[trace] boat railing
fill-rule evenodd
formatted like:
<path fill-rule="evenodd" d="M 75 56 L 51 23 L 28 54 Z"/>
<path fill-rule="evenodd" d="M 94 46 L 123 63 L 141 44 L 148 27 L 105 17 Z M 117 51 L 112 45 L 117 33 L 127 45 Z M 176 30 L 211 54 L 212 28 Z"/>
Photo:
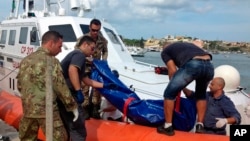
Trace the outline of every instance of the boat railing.
<path fill-rule="evenodd" d="M 248 98 L 250 98 L 250 95 L 245 92 L 246 91 L 243 91 L 247 89 L 240 86 L 239 85 L 236 89 L 224 91 L 228 93 L 233 93 L 240 92 Z"/>
<path fill-rule="evenodd" d="M 250 99 L 250 95 L 245 92 L 246 91 L 240 90 L 241 93 Z"/>
<path fill-rule="evenodd" d="M 130 84 L 129 89 L 136 93 L 141 93 L 145 95 L 153 97 L 162 98 L 162 96 L 157 94 L 158 93 L 156 93 L 142 89 L 133 87 L 133 85 L 131 85 Z"/>
<path fill-rule="evenodd" d="M 10 69 L 6 67 L 2 67 L 5 69 L 11 70 L 10 71 L 10 72 L 2 76 L 4 77 L 0 78 L 0 81 L 2 81 L 12 74 L 12 73 L 16 73 L 16 70 L 19 68 Z"/>
<path fill-rule="evenodd" d="M 158 65 L 148 63 L 136 60 L 133 61 L 137 64 L 139 64 L 150 67 L 151 68 L 158 67 Z"/>

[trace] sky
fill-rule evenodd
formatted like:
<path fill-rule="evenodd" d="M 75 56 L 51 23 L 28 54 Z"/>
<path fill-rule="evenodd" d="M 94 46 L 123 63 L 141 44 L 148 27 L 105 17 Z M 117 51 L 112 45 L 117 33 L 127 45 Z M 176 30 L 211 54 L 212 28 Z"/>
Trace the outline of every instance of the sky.
<path fill-rule="evenodd" d="M 232 42 L 250 42 L 250 0 L 89 0 L 92 9 L 89 13 L 85 13 L 85 17 L 104 19 L 116 28 L 119 34 L 128 39 L 147 39 L 152 37 L 157 38 L 163 38 L 169 35 L 176 36 L 186 36 L 194 38 L 199 38 L 203 40 L 220 40 Z M 10 14 L 12 0 L 1 0 L 0 9 L 0 21 Z M 63 5 L 69 8 L 68 0 L 66 0 Z"/>

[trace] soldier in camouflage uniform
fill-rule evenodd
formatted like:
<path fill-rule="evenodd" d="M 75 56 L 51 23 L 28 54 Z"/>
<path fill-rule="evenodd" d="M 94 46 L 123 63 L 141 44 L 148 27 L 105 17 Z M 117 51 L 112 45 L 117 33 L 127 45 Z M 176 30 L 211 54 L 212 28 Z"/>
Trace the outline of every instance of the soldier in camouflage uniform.
<path fill-rule="evenodd" d="M 102 35 L 100 31 L 101 27 L 101 22 L 97 19 L 93 19 L 90 23 L 89 30 L 91 31 L 85 35 L 92 37 L 95 41 L 96 44 L 92 58 L 88 57 L 87 59 L 85 73 L 89 75 L 90 75 L 91 71 L 92 63 L 91 61 L 94 59 L 103 60 L 107 60 L 108 54 L 107 41 Z M 82 83 L 84 97 L 85 99 L 83 104 L 82 105 L 84 109 L 85 117 L 87 120 L 89 117 L 90 116 L 94 118 L 100 119 L 100 115 L 99 111 L 101 102 L 101 95 L 99 91 L 93 88 L 92 90 L 93 92 L 92 98 L 91 100 L 89 99 L 90 95 L 90 87 Z M 79 46 L 79 39 L 83 38 L 81 37 L 80 37 L 77 42 L 76 47 Z"/>
<path fill-rule="evenodd" d="M 19 92 L 21 93 L 22 104 L 23 110 L 23 116 L 20 122 L 19 127 L 19 136 L 21 141 L 36 141 L 39 127 L 40 127 L 46 135 L 46 123 L 45 125 L 46 117 L 46 74 L 47 62 L 46 58 L 49 58 L 52 64 L 52 72 L 53 106 L 53 141 L 67 141 L 68 137 L 67 133 L 65 129 L 59 113 L 57 104 L 56 99 L 60 99 L 64 105 L 67 111 L 72 111 L 74 116 L 75 121 L 78 117 L 77 103 L 72 96 L 69 89 L 63 76 L 61 67 L 59 62 L 54 56 L 61 52 L 62 42 L 62 36 L 58 32 L 52 31 L 48 31 L 43 35 L 42 40 L 42 47 L 38 48 L 38 50 L 23 59 L 20 66 L 20 69 L 17 76 L 18 81 L 17 83 Z"/>

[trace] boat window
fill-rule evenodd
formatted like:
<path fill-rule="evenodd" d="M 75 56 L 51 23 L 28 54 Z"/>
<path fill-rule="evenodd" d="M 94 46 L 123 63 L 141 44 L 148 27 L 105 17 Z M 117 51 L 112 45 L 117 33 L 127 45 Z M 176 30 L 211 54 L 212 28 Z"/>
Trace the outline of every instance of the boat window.
<path fill-rule="evenodd" d="M 5 70 L 3 67 L 4 62 L 1 60 L 0 61 L 0 74 L 5 75 L 4 71 L 5 73 L 4 69 Z"/>
<path fill-rule="evenodd" d="M 28 27 L 21 27 L 20 35 L 19 40 L 19 44 L 26 44 L 27 40 L 27 35 L 28 37 L 27 33 L 28 35 Z"/>
<path fill-rule="evenodd" d="M 3 68 L 3 61 L 0 61 L 0 70 L 4 69 Z M 1 75 L 1 70 L 0 73 Z"/>
<path fill-rule="evenodd" d="M 13 62 L 13 58 L 9 58 L 8 56 L 7 61 L 9 62 Z"/>
<path fill-rule="evenodd" d="M 9 40 L 8 44 L 11 45 L 15 45 L 15 42 L 16 30 L 10 30 Z"/>
<path fill-rule="evenodd" d="M 89 32 L 89 25 L 86 25 L 80 24 L 80 27 L 83 33 L 84 34 L 90 33 Z"/>
<path fill-rule="evenodd" d="M 32 27 L 32 30 L 30 32 L 30 43 L 31 45 L 40 46 L 39 41 L 37 29 L 36 27 Z"/>
<path fill-rule="evenodd" d="M 63 25 L 57 25 L 49 26 L 49 30 L 53 30 L 59 32 L 62 36 L 63 34 L 63 41 L 66 42 L 75 42 L 76 40 L 76 36 L 72 26 L 73 25 L 67 24 Z"/>
<path fill-rule="evenodd" d="M 1 35 L 0 45 L 1 44 L 5 44 L 6 43 L 7 31 L 8 30 L 2 30 Z"/>
<path fill-rule="evenodd" d="M 117 36 L 113 31 L 109 29 L 104 27 L 104 29 L 106 32 L 111 41 L 115 44 L 121 44 Z"/>

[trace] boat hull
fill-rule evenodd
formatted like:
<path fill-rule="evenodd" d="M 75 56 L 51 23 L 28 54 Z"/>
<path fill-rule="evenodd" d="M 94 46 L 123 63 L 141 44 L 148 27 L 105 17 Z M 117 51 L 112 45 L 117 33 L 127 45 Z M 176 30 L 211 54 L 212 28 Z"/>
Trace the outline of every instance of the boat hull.
<path fill-rule="evenodd" d="M 120 122 L 112 121 L 91 119 L 86 121 L 87 134 L 87 141 L 112 141 L 116 140 L 123 141 L 149 141 L 156 140 L 161 141 L 165 140 L 172 141 L 180 140 L 193 141 L 199 140 L 208 141 L 220 140 L 221 141 L 229 141 L 229 136 L 216 135 L 204 134 L 198 134 L 190 132 L 176 131 L 174 136 L 168 136 L 157 133 L 156 128 Z M 10 94 L 5 91 L 0 91 L 0 118 L 4 120 L 8 124 L 18 129 L 19 122 L 22 116 L 22 108 L 21 101 L 20 97 L 15 96 Z M 41 130 L 39 130 L 38 137 L 41 140 L 45 140 L 45 136 Z"/>

